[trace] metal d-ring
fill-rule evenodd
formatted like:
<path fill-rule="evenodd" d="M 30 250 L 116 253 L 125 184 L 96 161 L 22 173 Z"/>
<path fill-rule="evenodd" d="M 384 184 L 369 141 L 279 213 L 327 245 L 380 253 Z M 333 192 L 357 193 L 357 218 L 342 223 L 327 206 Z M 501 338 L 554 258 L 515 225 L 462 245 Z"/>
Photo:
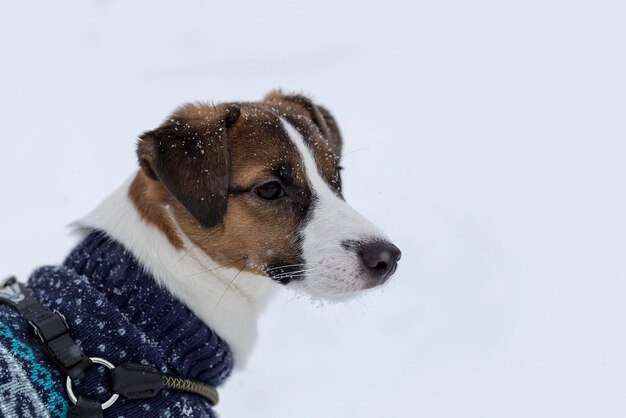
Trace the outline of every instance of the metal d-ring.
<path fill-rule="evenodd" d="M 72 403 L 75 404 L 79 401 L 78 400 L 73 391 L 72 384 L 72 380 L 68 375 L 66 382 L 66 387 L 68 395 Z M 101 358 L 95 357 L 90 357 L 90 360 L 94 363 L 102 365 L 111 370 L 115 368 L 113 364 L 106 360 Z M 111 406 L 116 402 L 119 397 L 119 394 L 113 394 L 110 398 L 101 405 L 103 410 L 105 410 Z"/>

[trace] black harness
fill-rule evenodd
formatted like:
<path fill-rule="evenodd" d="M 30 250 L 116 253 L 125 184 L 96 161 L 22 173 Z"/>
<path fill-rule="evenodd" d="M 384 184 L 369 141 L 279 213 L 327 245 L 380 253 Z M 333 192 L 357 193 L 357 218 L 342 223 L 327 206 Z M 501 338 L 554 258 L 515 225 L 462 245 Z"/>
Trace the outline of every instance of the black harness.
<path fill-rule="evenodd" d="M 153 366 L 130 363 L 126 363 L 116 366 L 104 359 L 87 356 L 71 337 L 66 319 L 59 311 L 48 309 L 36 300 L 25 285 L 12 277 L 0 284 L 0 304 L 6 304 L 14 308 L 31 326 L 34 332 L 33 341 L 38 348 L 67 375 L 66 385 L 69 399 L 73 404 L 69 412 L 69 418 L 104 418 L 103 411 L 115 403 L 120 396 L 127 400 L 138 400 L 154 398 L 164 389 L 180 391 L 196 394 L 207 399 L 212 407 L 218 403 L 218 394 L 214 387 L 198 381 L 161 373 Z M 95 365 L 103 365 L 108 369 L 113 396 L 103 403 L 83 396 L 75 396 L 72 381 L 83 377 L 86 369 Z"/>

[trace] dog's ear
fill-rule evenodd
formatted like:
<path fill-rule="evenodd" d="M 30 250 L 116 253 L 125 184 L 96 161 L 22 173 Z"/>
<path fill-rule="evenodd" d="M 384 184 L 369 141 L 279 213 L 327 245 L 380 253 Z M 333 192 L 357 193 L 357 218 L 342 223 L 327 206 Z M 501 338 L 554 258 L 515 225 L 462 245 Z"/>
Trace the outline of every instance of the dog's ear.
<path fill-rule="evenodd" d="M 337 122 L 330 112 L 323 106 L 315 104 L 312 100 L 305 96 L 296 94 L 285 94 L 280 90 L 274 90 L 267 95 L 264 100 L 269 103 L 279 101 L 288 102 L 299 106 L 308 112 L 312 120 L 321 132 L 327 139 L 333 150 L 337 155 L 341 155 L 343 140 Z"/>
<path fill-rule="evenodd" d="M 141 135 L 137 148 L 139 164 L 147 176 L 162 183 L 172 196 L 176 198 L 201 225 L 208 228 L 221 222 L 226 211 L 230 178 L 230 159 L 229 144 L 231 132 L 240 115 L 239 107 L 233 104 L 229 105 L 212 106 L 203 104 L 189 104 L 180 108 L 158 128 Z"/>

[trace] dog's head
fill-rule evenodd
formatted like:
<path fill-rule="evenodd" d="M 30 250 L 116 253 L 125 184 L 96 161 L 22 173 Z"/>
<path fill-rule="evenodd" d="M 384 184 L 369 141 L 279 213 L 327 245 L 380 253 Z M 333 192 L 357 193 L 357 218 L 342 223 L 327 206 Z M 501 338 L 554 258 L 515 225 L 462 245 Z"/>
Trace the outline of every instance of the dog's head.
<path fill-rule="evenodd" d="M 138 145 L 138 156 L 142 171 L 131 190 L 131 195 L 143 216 L 164 231 L 172 244 L 183 250 L 187 241 L 201 249 L 217 264 L 238 267 L 270 278 L 280 283 L 300 288 L 313 296 L 327 299 L 340 298 L 383 283 L 394 273 L 401 253 L 380 231 L 349 206 L 343 199 L 339 161 L 342 149 L 342 140 L 335 118 L 324 108 L 302 96 L 285 95 L 277 90 L 258 103 L 188 104 L 180 108 L 158 128 L 142 135 Z"/>

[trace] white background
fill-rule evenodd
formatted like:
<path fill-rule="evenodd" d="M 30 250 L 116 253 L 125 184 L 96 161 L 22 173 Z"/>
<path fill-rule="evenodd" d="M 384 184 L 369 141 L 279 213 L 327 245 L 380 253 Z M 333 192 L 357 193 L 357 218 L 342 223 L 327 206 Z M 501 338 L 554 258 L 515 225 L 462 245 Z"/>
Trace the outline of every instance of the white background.
<path fill-rule="evenodd" d="M 134 146 L 138 133 L 155 127 L 175 106 L 190 100 L 256 100 L 275 87 L 306 92 L 335 112 L 345 136 L 345 194 L 349 202 L 389 233 L 404 253 L 398 273 L 388 286 L 347 304 L 320 306 L 285 292 L 273 303 L 260 322 L 260 340 L 247 370 L 234 375 L 225 387 L 219 411 L 223 417 L 489 417 L 626 417 L 626 196 L 626 7 L 623 1 L 393 1 L 309 1 L 139 2 L 86 0 L 81 2 L 2 2 L 0 14 L 0 271 L 26 277 L 37 265 L 59 262 L 75 242 L 65 226 L 88 212 L 135 170 Z"/>

